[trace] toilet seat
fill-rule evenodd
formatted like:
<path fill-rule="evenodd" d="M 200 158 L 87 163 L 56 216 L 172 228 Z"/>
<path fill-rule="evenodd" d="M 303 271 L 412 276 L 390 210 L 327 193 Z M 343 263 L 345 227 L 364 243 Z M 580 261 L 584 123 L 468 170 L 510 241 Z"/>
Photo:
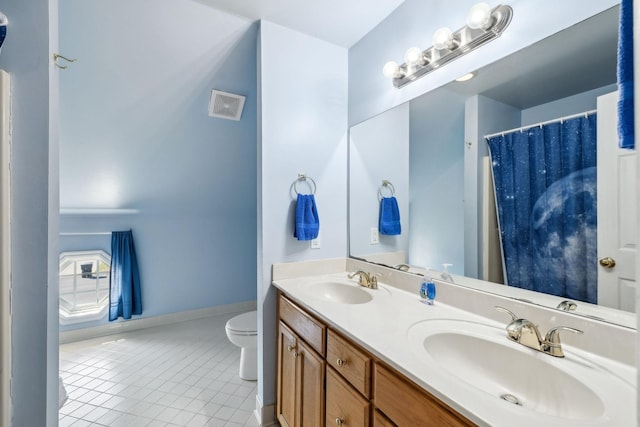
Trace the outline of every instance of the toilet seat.
<path fill-rule="evenodd" d="M 252 311 L 250 312 L 244 313 L 236 316 L 228 320 L 226 324 L 226 330 L 235 335 L 257 335 L 257 311 Z"/>

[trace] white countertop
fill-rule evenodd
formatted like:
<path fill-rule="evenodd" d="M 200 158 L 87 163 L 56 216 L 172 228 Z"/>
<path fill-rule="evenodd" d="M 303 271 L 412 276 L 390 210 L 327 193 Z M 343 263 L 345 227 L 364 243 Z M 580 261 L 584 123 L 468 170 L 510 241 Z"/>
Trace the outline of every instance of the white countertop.
<path fill-rule="evenodd" d="M 383 283 L 375 291 L 359 287 L 374 296 L 371 302 L 360 304 L 343 304 L 326 301 L 311 294 L 309 289 L 318 283 L 332 281 L 349 282 L 357 287 L 356 280 L 348 280 L 346 272 L 277 280 L 272 284 L 313 314 L 325 321 L 327 325 L 342 333 L 405 375 L 417 384 L 478 425 L 497 426 L 573 426 L 636 426 L 636 371 L 633 367 L 592 354 L 563 344 L 566 355 L 564 359 L 555 358 L 509 341 L 505 332 L 504 342 L 519 351 L 531 352 L 533 357 L 555 365 L 560 369 L 571 365 L 577 368 L 583 378 L 575 379 L 601 391 L 608 386 L 596 383 L 602 372 L 620 378 L 615 398 L 605 402 L 605 414 L 594 419 L 570 420 L 545 414 L 526 407 L 509 403 L 464 382 L 448 373 L 422 355 L 415 342 L 410 342 L 409 328 L 428 320 L 443 319 L 463 320 L 504 329 L 505 324 L 441 303 L 437 298 L 434 306 L 424 305 L 419 296 Z"/>

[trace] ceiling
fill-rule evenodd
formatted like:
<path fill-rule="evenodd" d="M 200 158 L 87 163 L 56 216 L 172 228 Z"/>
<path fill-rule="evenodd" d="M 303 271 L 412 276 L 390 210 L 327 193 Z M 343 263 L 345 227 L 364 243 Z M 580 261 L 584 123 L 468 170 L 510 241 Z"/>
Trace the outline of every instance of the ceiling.
<path fill-rule="evenodd" d="M 196 0 L 201 3 L 232 14 L 242 16 L 252 20 L 263 19 L 318 38 L 343 47 L 349 48 L 382 21 L 405 0 L 367 0 L 364 8 L 362 0 L 213 0 Z"/>

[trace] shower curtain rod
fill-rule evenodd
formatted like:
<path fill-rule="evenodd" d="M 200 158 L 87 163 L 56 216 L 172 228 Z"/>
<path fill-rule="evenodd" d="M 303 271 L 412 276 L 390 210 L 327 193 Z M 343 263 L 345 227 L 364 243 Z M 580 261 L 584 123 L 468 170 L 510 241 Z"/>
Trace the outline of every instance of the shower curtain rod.
<path fill-rule="evenodd" d="M 110 235 L 113 233 L 111 232 L 62 232 L 58 234 L 61 236 L 79 236 L 98 235 Z"/>
<path fill-rule="evenodd" d="M 560 122 L 571 119 L 583 116 L 587 116 L 597 112 L 597 110 L 592 110 L 580 113 L 563 117 L 542 122 L 513 129 L 507 130 L 484 136 L 485 140 L 493 137 L 507 134 L 528 129 L 535 127 L 542 126 L 553 123 Z"/>

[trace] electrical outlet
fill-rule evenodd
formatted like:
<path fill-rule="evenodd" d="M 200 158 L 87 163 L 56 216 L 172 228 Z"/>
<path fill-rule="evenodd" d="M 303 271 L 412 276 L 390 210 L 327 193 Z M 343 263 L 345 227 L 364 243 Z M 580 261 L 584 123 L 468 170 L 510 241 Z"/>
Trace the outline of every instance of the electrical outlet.
<path fill-rule="evenodd" d="M 321 243 L 320 234 L 318 234 L 318 236 L 316 239 L 312 239 L 310 242 L 310 248 L 313 249 L 317 249 L 321 248 Z"/>
<path fill-rule="evenodd" d="M 371 228 L 370 231 L 370 244 L 373 245 L 379 244 L 379 233 L 377 228 Z"/>

